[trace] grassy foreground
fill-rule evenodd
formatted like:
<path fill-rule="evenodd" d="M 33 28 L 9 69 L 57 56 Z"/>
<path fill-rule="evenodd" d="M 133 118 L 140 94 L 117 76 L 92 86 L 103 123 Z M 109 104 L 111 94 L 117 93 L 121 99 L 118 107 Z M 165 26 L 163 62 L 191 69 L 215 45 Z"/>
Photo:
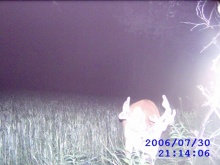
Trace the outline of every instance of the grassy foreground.
<path fill-rule="evenodd" d="M 119 105 L 121 105 L 103 98 L 96 98 L 77 96 L 65 96 L 47 95 L 27 93 L 19 93 L 13 94 L 5 93 L 0 95 L 0 164 L 8 164 L 12 165 L 23 164 L 49 164 L 53 165 L 58 164 L 103 164 L 104 162 L 103 158 L 106 154 L 106 147 L 110 148 L 114 146 L 122 146 L 123 137 L 121 124 L 118 120 L 117 116 L 121 109 Z"/>
<path fill-rule="evenodd" d="M 131 160 L 127 160 L 124 155 L 123 145 L 124 143 L 122 125 L 118 119 L 118 114 L 120 113 L 124 99 L 97 98 L 85 96 L 73 95 L 59 95 L 55 93 L 52 94 L 24 92 L 18 93 L 0 93 L 0 165 L 93 165 L 141 165 L 138 156 Z M 210 157 L 172 157 L 158 157 L 155 164 L 160 165 L 164 164 L 171 165 L 208 165 L 220 162 L 220 155 L 219 121 L 214 115 L 206 126 L 206 131 L 201 138 L 210 139 L 211 145 L 202 150 L 210 150 Z M 188 138 L 193 139 L 197 137 L 198 131 L 202 123 L 206 109 L 198 111 L 199 109 L 192 110 L 182 109 L 178 110 L 174 125 L 173 125 L 162 135 L 161 139 L 183 139 Z M 163 146 L 159 148 L 173 150 L 181 150 L 185 151 L 191 148 L 176 146 L 172 148 Z"/>

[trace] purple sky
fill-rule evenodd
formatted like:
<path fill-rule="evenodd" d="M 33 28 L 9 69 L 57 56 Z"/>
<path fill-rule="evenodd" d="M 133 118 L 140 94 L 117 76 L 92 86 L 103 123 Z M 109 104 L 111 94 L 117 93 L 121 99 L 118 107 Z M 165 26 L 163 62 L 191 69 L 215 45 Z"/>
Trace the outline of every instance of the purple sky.
<path fill-rule="evenodd" d="M 26 89 L 69 92 L 95 95 L 131 97 L 139 99 L 142 98 L 151 98 L 155 100 L 161 99 L 161 95 L 164 94 L 171 98 L 184 97 L 196 97 L 195 92 L 200 93 L 196 87 L 196 85 L 206 82 L 208 78 L 206 71 L 210 65 L 212 57 L 216 55 L 214 51 L 209 49 L 201 54 L 199 53 L 208 43 L 215 34 L 215 31 L 198 31 L 197 29 L 191 32 L 192 26 L 179 23 L 184 21 L 201 22 L 196 16 L 196 2 L 192 1 L 188 2 L 146 1 L 107 1 L 103 2 L 97 1 L 66 1 L 62 2 L 42 1 L 33 1 L 13 2 L 0 2 L 0 90 L 12 89 L 21 90 Z M 212 1 L 207 6 L 208 13 L 213 5 Z"/>

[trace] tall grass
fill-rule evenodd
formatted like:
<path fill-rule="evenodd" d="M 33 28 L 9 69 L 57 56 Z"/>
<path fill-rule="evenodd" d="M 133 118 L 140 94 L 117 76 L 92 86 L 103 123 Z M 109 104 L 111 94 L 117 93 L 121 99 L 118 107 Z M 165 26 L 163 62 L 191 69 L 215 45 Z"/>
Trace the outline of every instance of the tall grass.
<path fill-rule="evenodd" d="M 55 97 L 40 95 L 34 95 L 30 94 L 7 94 L 1 95 L 0 102 L 0 125 L 1 129 L 0 136 L 0 164 L 9 164 L 13 165 L 26 164 L 49 164 L 53 165 L 58 164 L 103 164 L 103 157 L 106 156 L 106 150 L 104 146 L 111 148 L 111 146 L 122 146 L 123 137 L 122 128 L 117 116 L 121 109 L 115 102 L 102 98 L 96 99 L 96 98 L 76 96 L 72 97 Z"/>
<path fill-rule="evenodd" d="M 122 124 L 118 121 L 118 115 L 121 110 L 123 99 L 98 98 L 73 95 L 65 96 L 54 94 L 29 93 L 0 93 L 0 165 L 21 165 L 25 164 L 30 165 L 105 165 L 141 165 L 140 158 L 138 155 L 134 155 L 133 159 L 128 160 L 124 155 L 124 144 Z M 156 161 L 156 165 L 164 164 L 171 165 L 182 165 L 213 164 L 213 162 L 218 162 L 220 153 L 220 147 L 219 128 L 220 122 L 217 117 L 213 115 L 209 118 L 209 122 L 206 125 L 206 130 L 201 138 L 209 138 L 212 144 L 208 148 L 211 153 L 211 157 L 206 158 L 192 157 L 186 157 L 182 158 L 174 157 L 158 157 Z M 171 139 L 171 141 L 175 138 L 182 139 L 187 138 L 194 139 L 198 136 L 207 108 L 200 109 L 197 107 L 194 109 L 186 111 L 179 109 L 174 123 L 167 131 L 162 134 L 162 139 Z M 178 149 L 186 150 L 191 148 L 175 146 L 173 148 L 164 146 L 159 149 L 167 149 L 171 150 Z"/>

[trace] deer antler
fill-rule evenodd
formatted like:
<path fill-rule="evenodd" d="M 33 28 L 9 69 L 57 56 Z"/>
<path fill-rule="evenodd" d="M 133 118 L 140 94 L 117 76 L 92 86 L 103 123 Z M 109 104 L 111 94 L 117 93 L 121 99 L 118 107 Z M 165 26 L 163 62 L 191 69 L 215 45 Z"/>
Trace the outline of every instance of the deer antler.
<path fill-rule="evenodd" d="M 119 115 L 118 118 L 121 120 L 127 119 L 127 113 L 129 112 L 130 108 L 130 97 L 127 97 L 127 99 L 124 103 L 123 106 L 122 111 Z"/>
<path fill-rule="evenodd" d="M 123 112 L 127 112 L 130 108 L 130 97 L 127 97 L 127 100 L 124 102 L 123 107 Z"/>
<path fill-rule="evenodd" d="M 153 122 L 157 123 L 157 124 L 161 123 L 161 127 L 159 127 L 164 129 L 162 129 L 163 131 L 166 130 L 167 126 L 175 121 L 174 120 L 176 114 L 176 110 L 174 108 L 172 113 L 172 110 L 168 101 L 167 97 L 164 95 L 162 95 L 163 100 L 162 105 L 165 109 L 165 111 L 163 115 L 159 118 L 158 118 L 155 116 L 149 116 L 149 119 Z"/>

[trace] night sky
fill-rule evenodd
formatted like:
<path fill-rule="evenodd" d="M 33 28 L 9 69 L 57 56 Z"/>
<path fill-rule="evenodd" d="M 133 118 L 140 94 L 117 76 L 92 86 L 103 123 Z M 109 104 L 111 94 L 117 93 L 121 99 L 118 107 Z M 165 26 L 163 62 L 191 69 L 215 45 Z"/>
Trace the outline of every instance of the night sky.
<path fill-rule="evenodd" d="M 201 21 L 196 15 L 196 6 L 197 2 L 193 1 L 188 2 L 182 1 L 178 2 L 158 1 L 74 1 L 60 1 L 56 2 L 50 1 L 20 1 L 14 2 L 6 1 L 0 3 L 0 90 L 31 90 L 65 92 L 69 92 L 87 95 L 113 97 L 125 97 L 130 96 L 135 99 L 148 98 L 157 101 L 161 101 L 161 95 L 164 94 L 175 102 L 180 97 L 195 100 L 201 92 L 195 87 L 199 84 L 207 84 L 211 78 L 209 71 L 211 64 L 211 59 L 217 55 L 213 46 L 202 53 L 200 52 L 211 40 L 216 34 L 216 30 L 205 30 L 199 31 L 200 28 L 190 31 L 193 26 L 181 23 L 182 22 L 191 22 L 200 23 Z M 209 13 L 214 5 L 214 2 L 208 2 L 205 12 Z"/>

